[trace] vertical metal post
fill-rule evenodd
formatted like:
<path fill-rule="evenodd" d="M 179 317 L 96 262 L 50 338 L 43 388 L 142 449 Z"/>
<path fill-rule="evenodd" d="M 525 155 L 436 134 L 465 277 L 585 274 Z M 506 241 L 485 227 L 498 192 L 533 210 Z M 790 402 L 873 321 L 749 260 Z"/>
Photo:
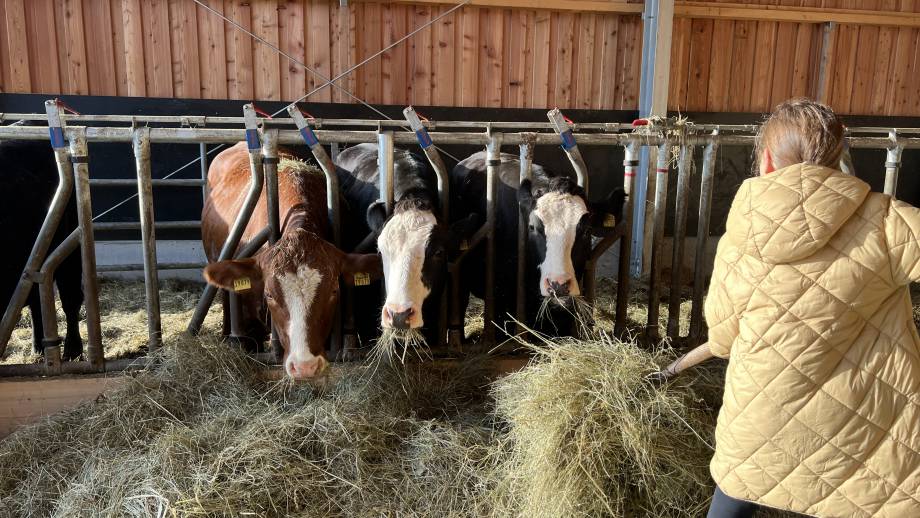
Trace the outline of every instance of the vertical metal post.
<path fill-rule="evenodd" d="M 202 184 L 202 201 L 206 200 L 208 195 L 208 182 L 207 184 L 208 171 L 207 144 L 203 143 L 199 143 L 200 163 L 200 168 Z"/>
<path fill-rule="evenodd" d="M 267 218 L 269 231 L 268 243 L 273 246 L 281 237 L 279 207 L 278 184 L 278 165 L 279 161 L 278 150 L 278 129 L 264 129 L 263 134 L 262 157 L 266 197 Z M 278 336 L 277 329 L 271 321 L 269 316 L 271 333 L 270 342 L 270 349 L 279 361 L 283 356 L 283 351 Z"/>
<path fill-rule="evenodd" d="M 394 206 L 394 162 L 393 158 L 394 148 L 392 131 L 382 131 L 377 133 L 378 139 L 378 158 L 380 199 L 385 202 L 387 214 L 391 214 Z"/>
<path fill-rule="evenodd" d="M 445 222 L 449 221 L 449 173 L 436 146 L 434 146 L 426 128 L 424 127 L 413 107 L 410 106 L 404 109 L 403 113 L 411 128 L 416 134 L 420 146 L 429 160 L 437 176 L 437 184 L 439 196 L 439 202 L 441 206 L 441 214 Z"/>
<path fill-rule="evenodd" d="M 54 276 L 59 264 L 78 248 L 80 243 L 80 229 L 77 228 L 61 242 L 55 250 L 48 255 L 44 262 L 39 273 L 40 283 L 39 289 L 43 328 L 43 345 L 59 345 L 61 340 L 58 334 L 57 316 L 54 293 Z M 66 351 L 70 354 L 74 351 Z"/>
<path fill-rule="evenodd" d="M 704 267 L 710 228 L 711 210 L 714 186 L 714 173 L 716 157 L 719 145 L 717 138 L 713 138 L 707 145 L 704 151 L 701 178 L 701 186 L 697 235 L 695 256 L 690 328 L 690 346 L 698 345 L 701 339 L 702 333 L 704 282 Z M 718 129 L 712 132 L 713 137 L 718 137 Z"/>
<path fill-rule="evenodd" d="M 684 243 L 686 232 L 690 192 L 690 185 L 693 169 L 693 146 L 685 144 L 681 146 L 678 167 L 678 180 L 672 244 L 671 274 L 670 285 L 667 333 L 672 340 L 676 340 L 680 335 L 679 322 L 682 290 L 681 283 L 681 275 L 683 267 Z"/>
<path fill-rule="evenodd" d="M 587 195 L 588 192 L 589 180 L 587 167 L 579 150 L 572 131 L 562 114 L 557 107 L 547 113 L 549 119 L 561 140 L 561 146 L 572 164 L 577 176 L 578 185 L 582 187 Z"/>
<path fill-rule="evenodd" d="M 494 292 L 496 249 L 496 244 L 497 186 L 499 179 L 501 160 L 501 145 L 503 138 L 502 133 L 489 133 L 489 143 L 487 147 L 487 183 L 486 196 L 487 236 L 485 285 L 486 289 L 484 303 L 484 325 L 482 340 L 484 344 L 491 345 L 495 343 L 495 305 Z"/>
<path fill-rule="evenodd" d="M 886 173 L 885 178 L 884 193 L 896 198 L 897 193 L 898 178 L 903 148 L 903 145 L 898 138 L 897 131 L 893 129 L 889 133 L 889 137 L 893 144 L 887 148 L 885 168 Z"/>
<path fill-rule="evenodd" d="M 62 371 L 61 352 L 59 345 L 54 345 L 50 346 L 46 346 L 43 350 L 45 374 L 49 376 L 53 376 L 60 375 Z"/>
<path fill-rule="evenodd" d="M 246 137 L 250 152 L 250 166 L 251 177 L 248 191 L 243 204 L 231 229 L 218 257 L 218 261 L 232 259 L 237 247 L 254 210 L 263 189 L 264 175 L 260 158 L 253 163 L 253 152 L 260 154 L 260 145 L 258 131 L 255 126 L 250 129 L 250 122 L 254 125 L 255 121 L 247 120 Z M 205 288 L 188 326 L 188 331 L 193 334 L 197 334 L 200 330 L 205 317 L 216 294 L 217 288 L 209 284 Z M 233 311 L 233 297 L 230 297 L 231 319 Z M 251 111 L 253 105 L 247 105 Z"/>
<path fill-rule="evenodd" d="M 854 176 L 856 175 L 855 167 L 854 167 L 851 155 L 849 146 L 846 138 L 844 141 L 843 150 L 840 161 L 840 170 L 846 174 Z"/>
<path fill-rule="evenodd" d="M 666 212 L 668 185 L 670 145 L 669 141 L 665 139 L 658 147 L 656 169 L 656 192 L 654 210 L 654 227 L 652 247 L 651 266 L 649 285 L 649 301 L 647 331 L 648 336 L 655 341 L 659 338 L 658 320 L 660 311 L 659 304 L 661 261 Z"/>
<path fill-rule="evenodd" d="M 341 220 L 338 176 L 334 162 L 319 142 L 307 121 L 296 105 L 290 105 L 287 110 L 324 174 L 326 182 L 327 212 L 333 243 L 336 247 L 341 247 Z M 334 359 L 339 356 L 345 357 L 350 356 L 352 350 L 357 348 L 357 340 L 354 332 L 354 317 L 350 302 L 354 292 L 347 288 L 343 291 L 346 295 L 347 299 L 340 304 L 335 313 L 331 341 L 332 345 L 331 355 Z M 341 321 L 344 313 L 347 324 L 343 337 Z M 339 346 L 345 354 L 339 354 Z M 346 306 L 344 311 L 342 305 Z"/>
<path fill-rule="evenodd" d="M 524 331 L 523 327 L 526 322 L 526 289 L 527 245 L 529 237 L 528 223 L 521 210 L 518 210 L 517 275 L 515 316 L 518 321 L 517 332 L 520 333 Z M 519 185 L 525 181 L 532 179 L 532 171 L 535 134 L 525 134 L 525 140 L 519 146 Z"/>
<path fill-rule="evenodd" d="M 80 237 L 85 313 L 86 311 L 87 338 L 86 358 L 91 365 L 101 371 L 104 367 L 104 355 L 102 347 L 101 325 L 100 320 L 98 279 L 96 269 L 96 261 L 89 179 L 88 160 L 88 151 L 84 128 L 73 128 L 70 140 L 70 151 L 74 174 Z"/>
<path fill-rule="evenodd" d="M 143 254 L 149 345 L 147 350 L 154 351 L 161 345 L 162 332 L 161 327 L 160 302 L 158 282 L 156 241 L 154 224 L 155 220 L 151 175 L 150 136 L 150 128 L 144 127 L 135 129 L 133 139 L 133 148 L 135 157 L 138 188 L 138 196 Z"/>
<path fill-rule="evenodd" d="M 623 336 L 626 330 L 626 320 L 630 289 L 630 264 L 632 237 L 634 227 L 633 212 L 633 193 L 635 192 L 637 171 L 640 165 L 639 156 L 640 143 L 631 140 L 624 146 L 624 189 L 626 196 L 623 209 L 624 221 L 624 230 L 620 240 L 620 252 L 618 264 L 617 294 L 615 315 L 614 332 L 616 336 Z"/>
<path fill-rule="evenodd" d="M 33 277 L 39 270 L 65 211 L 73 189 L 74 181 L 67 145 L 64 136 L 62 123 L 58 107 L 55 101 L 51 100 L 45 103 L 51 142 L 58 168 L 59 180 L 48 210 L 16 288 L 5 309 L 0 326 L 0 356 L 4 353 L 9 340 L 34 283 Z"/>
<path fill-rule="evenodd" d="M 339 152 L 339 144 L 335 142 L 334 142 L 330 144 L 330 150 L 329 155 L 333 162 L 336 160 Z"/>

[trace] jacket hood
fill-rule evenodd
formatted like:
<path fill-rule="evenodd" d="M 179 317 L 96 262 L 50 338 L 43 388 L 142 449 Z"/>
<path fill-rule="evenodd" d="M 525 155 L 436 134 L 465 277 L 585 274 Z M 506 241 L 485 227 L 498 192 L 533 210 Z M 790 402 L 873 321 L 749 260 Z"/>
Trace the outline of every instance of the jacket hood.
<path fill-rule="evenodd" d="M 870 190 L 869 185 L 857 178 L 830 168 L 802 163 L 781 169 L 767 175 L 746 180 L 735 198 L 727 224 L 726 234 L 739 244 L 745 253 L 770 264 L 786 263 L 806 258 L 823 248 L 863 202 Z"/>

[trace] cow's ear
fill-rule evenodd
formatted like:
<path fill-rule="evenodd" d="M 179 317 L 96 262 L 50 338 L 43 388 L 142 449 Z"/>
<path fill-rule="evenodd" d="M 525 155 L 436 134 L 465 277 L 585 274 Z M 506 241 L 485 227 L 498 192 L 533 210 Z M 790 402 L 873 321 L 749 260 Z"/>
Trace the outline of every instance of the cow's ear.
<path fill-rule="evenodd" d="M 386 221 L 387 215 L 385 202 L 381 201 L 376 201 L 368 207 L 366 215 L 366 220 L 369 228 L 375 233 L 379 233 Z"/>
<path fill-rule="evenodd" d="M 206 281 L 210 284 L 223 289 L 240 293 L 259 290 L 262 288 L 263 276 L 262 269 L 254 258 L 221 261 L 209 264 L 205 268 L 203 274 Z"/>
<path fill-rule="evenodd" d="M 604 201 L 591 203 L 592 225 L 596 227 L 611 227 L 623 220 L 623 210 L 627 195 L 623 188 L 618 187 L 611 192 Z"/>
<path fill-rule="evenodd" d="M 517 198 L 520 210 L 526 217 L 534 209 L 535 201 L 532 190 L 532 183 L 530 179 L 526 179 L 521 182 L 517 192 Z"/>
<path fill-rule="evenodd" d="M 377 254 L 353 254 L 349 253 L 344 255 L 341 270 L 341 274 L 344 281 L 347 285 L 354 286 L 361 286 L 369 284 L 379 279 L 383 276 L 381 257 Z"/>
<path fill-rule="evenodd" d="M 465 217 L 451 224 L 449 231 L 449 250 L 452 256 L 457 251 L 461 251 L 466 250 L 469 246 L 469 242 L 478 230 L 481 225 L 479 216 L 475 213 L 471 213 Z"/>

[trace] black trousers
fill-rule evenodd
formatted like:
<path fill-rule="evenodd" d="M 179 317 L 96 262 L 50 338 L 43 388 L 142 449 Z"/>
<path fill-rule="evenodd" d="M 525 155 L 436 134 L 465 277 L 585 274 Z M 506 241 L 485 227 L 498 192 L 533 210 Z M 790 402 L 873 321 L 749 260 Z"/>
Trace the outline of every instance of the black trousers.
<path fill-rule="evenodd" d="M 735 499 L 723 493 L 720 488 L 716 487 L 707 516 L 707 518 L 751 518 L 754 512 L 759 506 L 750 502 Z"/>

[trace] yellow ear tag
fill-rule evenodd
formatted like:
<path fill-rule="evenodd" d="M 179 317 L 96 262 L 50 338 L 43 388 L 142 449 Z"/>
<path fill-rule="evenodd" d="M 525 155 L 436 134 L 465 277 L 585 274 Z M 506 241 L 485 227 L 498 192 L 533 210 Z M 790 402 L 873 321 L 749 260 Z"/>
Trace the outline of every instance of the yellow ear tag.
<path fill-rule="evenodd" d="M 366 286 L 370 284 L 370 275 L 365 272 L 357 272 L 353 274 L 354 282 L 354 286 Z"/>
<path fill-rule="evenodd" d="M 240 278 L 234 279 L 233 284 L 233 291 L 238 292 L 245 291 L 251 289 L 251 280 L 247 277 L 242 277 Z"/>
<path fill-rule="evenodd" d="M 465 239 L 463 239 L 460 243 L 459 247 L 460 251 L 465 251 L 469 249 L 469 241 Z"/>
<path fill-rule="evenodd" d="M 614 227 L 616 224 L 616 220 L 613 214 L 606 214 L 603 222 L 603 226 L 606 227 Z"/>

